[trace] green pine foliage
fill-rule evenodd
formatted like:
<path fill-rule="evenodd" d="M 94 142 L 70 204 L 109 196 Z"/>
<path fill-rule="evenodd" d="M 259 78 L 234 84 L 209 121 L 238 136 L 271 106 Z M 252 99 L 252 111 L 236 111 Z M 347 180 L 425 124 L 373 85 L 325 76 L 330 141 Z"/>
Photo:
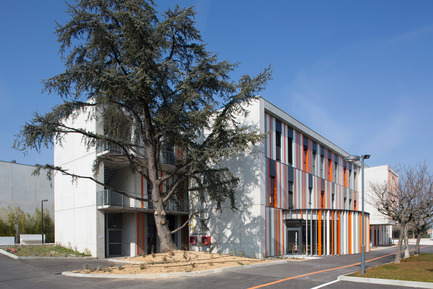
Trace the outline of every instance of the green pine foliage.
<path fill-rule="evenodd" d="M 132 170 L 142 175 L 151 188 L 151 199 L 144 199 L 119 191 L 119 193 L 144 201 L 151 201 L 155 210 L 159 212 L 155 217 L 159 236 L 163 244 L 168 242 L 172 245 L 161 249 L 174 250 L 164 212 L 166 203 L 180 193 L 182 184 L 195 179 L 195 189 L 202 202 L 211 201 L 219 210 L 223 202 L 228 200 L 234 210 L 236 206 L 234 192 L 239 180 L 226 167 L 217 165 L 223 160 L 237 155 L 263 138 L 256 129 L 239 122 L 237 117 L 247 113 L 246 107 L 255 100 L 270 78 L 270 67 L 254 77 L 245 74 L 236 82 L 229 77 L 239 64 L 218 60 L 217 55 L 207 49 L 195 25 L 193 8 L 182 8 L 178 6 L 159 14 L 153 1 L 139 0 L 82 0 L 67 9 L 71 19 L 65 24 L 58 24 L 56 30 L 62 58 L 65 62 L 65 71 L 44 81 L 46 91 L 59 95 L 64 102 L 43 115 L 36 113 L 31 121 L 25 124 L 17 138 L 15 145 L 16 149 L 40 149 L 54 144 L 61 145 L 66 134 L 77 134 L 82 136 L 84 146 L 91 149 L 109 145 L 116 145 L 127 159 Z M 107 156 L 100 154 L 93 163 L 94 176 L 87 176 L 48 164 L 38 167 L 61 172 L 74 178 L 86 178 L 117 192 L 116 188 L 98 181 L 96 177 Z M 165 149 L 175 147 L 182 148 L 185 153 L 183 159 L 176 159 L 173 169 L 161 177 L 160 173 L 164 161 L 160 158 Z M 103 124 L 103 131 L 94 131 L 86 127 L 76 128 L 67 121 L 84 114 L 89 119 Z"/>
<path fill-rule="evenodd" d="M 2 208 L 0 211 L 0 236 L 17 236 L 17 225 L 18 227 L 18 234 L 41 234 L 41 211 L 36 208 L 33 216 L 28 213 L 24 213 L 21 208 L 8 206 L 7 208 Z M 46 243 L 54 243 L 54 223 L 48 211 L 44 211 L 44 233 L 46 236 Z"/>

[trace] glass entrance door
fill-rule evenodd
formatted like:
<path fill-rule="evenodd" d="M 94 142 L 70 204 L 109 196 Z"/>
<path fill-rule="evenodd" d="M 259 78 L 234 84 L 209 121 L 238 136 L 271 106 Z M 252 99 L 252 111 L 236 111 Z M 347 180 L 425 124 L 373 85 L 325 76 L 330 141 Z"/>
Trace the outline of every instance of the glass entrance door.
<path fill-rule="evenodd" d="M 122 256 L 122 214 L 106 214 L 106 231 L 107 239 L 106 254 L 108 256 Z"/>

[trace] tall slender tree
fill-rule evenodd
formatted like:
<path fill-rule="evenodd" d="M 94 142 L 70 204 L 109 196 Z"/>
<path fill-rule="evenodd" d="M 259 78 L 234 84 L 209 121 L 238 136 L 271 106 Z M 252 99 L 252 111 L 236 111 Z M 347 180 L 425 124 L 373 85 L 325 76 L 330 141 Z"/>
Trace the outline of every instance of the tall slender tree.
<path fill-rule="evenodd" d="M 246 107 L 254 100 L 270 78 L 270 67 L 255 77 L 245 75 L 235 82 L 229 76 L 238 64 L 218 60 L 216 55 L 207 50 L 195 25 L 193 8 L 181 8 L 177 6 L 161 14 L 156 11 L 156 5 L 150 0 L 82 0 L 73 5 L 68 4 L 69 22 L 63 25 L 58 24 L 56 30 L 61 49 L 61 55 L 65 61 L 65 71 L 45 81 L 45 89 L 50 93 L 56 93 L 63 99 L 63 103 L 44 115 L 36 114 L 32 120 L 24 125 L 15 142 L 15 148 L 39 150 L 42 146 L 61 145 L 66 135 L 77 134 L 82 136 L 88 150 L 109 144 L 118 146 L 134 171 L 142 175 L 150 186 L 151 199 L 141 198 L 118 191 L 127 196 L 152 203 L 157 230 L 163 251 L 176 249 L 171 234 L 180 228 L 170 232 L 166 215 L 166 203 L 179 193 L 180 185 L 190 179 L 196 180 L 193 188 L 202 201 L 210 200 L 218 209 L 224 201 L 228 200 L 235 209 L 234 191 L 239 179 L 232 175 L 228 168 L 216 166 L 220 160 L 233 156 L 259 141 L 261 137 L 257 131 L 237 121 L 237 116 L 247 112 Z M 96 156 L 93 166 L 93 175 L 89 176 L 47 164 L 38 168 L 58 171 L 76 178 L 86 178 L 108 187 L 96 177 L 107 156 Z M 165 147 L 182 147 L 186 153 L 183 158 L 176 160 L 172 168 L 161 175 L 162 165 L 161 153 Z M 103 124 L 104 130 L 100 132 L 84 127 L 75 127 L 66 121 L 84 113 L 88 114 L 88 119 Z M 163 183 L 168 190 L 162 192 Z"/>

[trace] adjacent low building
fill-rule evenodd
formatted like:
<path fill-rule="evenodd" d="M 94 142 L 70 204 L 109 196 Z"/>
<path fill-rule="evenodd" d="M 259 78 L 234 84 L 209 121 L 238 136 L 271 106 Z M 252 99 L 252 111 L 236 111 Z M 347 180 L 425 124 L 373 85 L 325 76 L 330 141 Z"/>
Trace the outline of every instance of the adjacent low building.
<path fill-rule="evenodd" d="M 39 175 L 32 175 L 36 167 L 28 165 L 11 162 L 0 161 L 0 208 L 5 209 L 9 207 L 14 208 L 18 207 L 26 213 L 33 215 L 36 209 L 41 209 L 41 200 L 49 200 L 44 203 L 44 210 L 49 211 L 51 216 L 53 216 L 54 210 L 54 189 L 50 180 L 42 173 Z"/>

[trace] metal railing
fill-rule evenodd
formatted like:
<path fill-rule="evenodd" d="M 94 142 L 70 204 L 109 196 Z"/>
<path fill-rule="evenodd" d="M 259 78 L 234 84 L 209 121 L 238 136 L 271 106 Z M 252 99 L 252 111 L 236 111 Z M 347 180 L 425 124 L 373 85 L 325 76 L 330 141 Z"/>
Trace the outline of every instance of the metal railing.
<path fill-rule="evenodd" d="M 115 144 L 105 144 L 98 147 L 97 146 L 96 152 L 99 153 L 107 151 L 111 153 L 115 153 L 122 154 L 124 153 L 121 147 Z"/>
<path fill-rule="evenodd" d="M 152 209 L 153 207 L 151 202 L 146 202 L 137 200 L 126 196 L 117 192 L 107 189 L 105 190 L 97 192 L 97 207 L 103 207 L 112 206 L 124 208 L 135 208 Z M 167 212 L 189 212 L 189 207 L 188 198 L 183 198 L 179 199 L 174 196 L 173 199 L 169 200 L 165 207 Z"/>

